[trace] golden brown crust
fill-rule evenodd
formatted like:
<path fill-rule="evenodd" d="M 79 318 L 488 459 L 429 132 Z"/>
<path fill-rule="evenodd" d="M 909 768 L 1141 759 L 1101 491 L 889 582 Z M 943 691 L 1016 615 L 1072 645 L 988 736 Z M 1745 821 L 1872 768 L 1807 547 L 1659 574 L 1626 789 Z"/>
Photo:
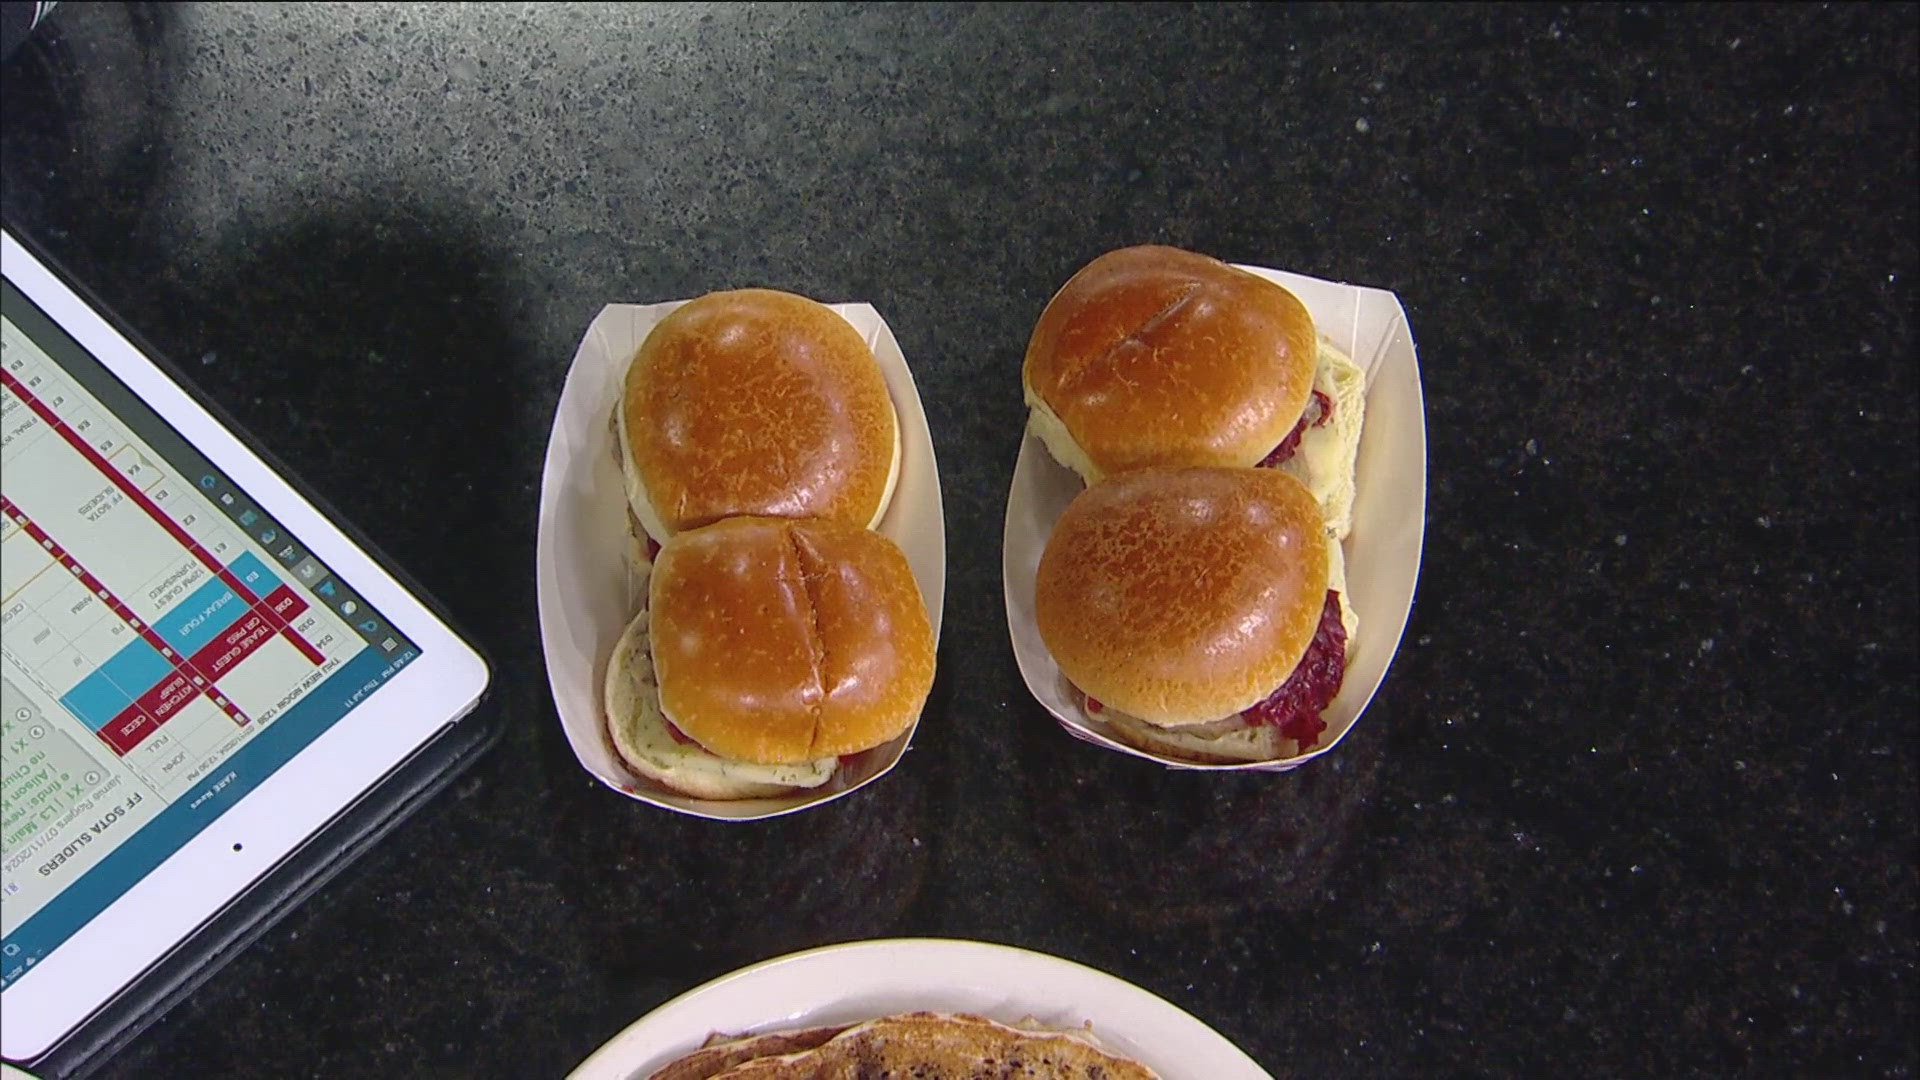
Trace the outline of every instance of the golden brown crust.
<path fill-rule="evenodd" d="M 897 421 L 880 367 L 859 333 L 835 311 L 804 297 L 762 288 L 711 293 L 685 304 L 654 326 L 628 368 L 621 405 L 625 443 L 637 482 L 640 517 L 667 535 L 735 515 L 827 518 L 864 526 L 877 519 L 889 494 L 897 450 Z"/>
<path fill-rule="evenodd" d="M 1027 348 L 1023 374 L 1028 402 L 1042 401 L 1094 468 L 1091 479 L 1129 469 L 1157 465 L 1254 465 L 1284 439 L 1304 410 L 1312 385 L 1317 349 L 1312 317 L 1301 302 L 1283 287 L 1206 256 L 1161 245 L 1124 248 L 1098 257 L 1067 281 L 1041 314 Z"/>
<path fill-rule="evenodd" d="M 850 1027 L 814 1049 L 746 1061 L 714 1076 L 715 1080 L 797 1080 L 801 1078 L 866 1076 L 929 1077 L 970 1077 L 982 1075 L 982 1064 L 991 1065 L 990 1075 L 1083 1080 L 1154 1080 L 1155 1074 L 1140 1063 L 1103 1051 L 1084 1033 L 1029 1030 L 973 1015 L 920 1012 L 885 1017 Z"/>
<path fill-rule="evenodd" d="M 903 731 L 918 712 L 930 688 L 934 669 L 934 645 L 930 622 L 905 554 L 883 535 L 860 529 L 797 521 L 789 529 L 813 608 L 814 624 L 821 646 L 821 679 L 825 695 L 813 749 L 815 754 L 850 754 L 887 741 Z"/>
<path fill-rule="evenodd" d="M 1153 723 L 1176 725 L 1216 721 L 1253 705 L 1282 683 L 1303 657 L 1318 624 L 1328 582 L 1328 543 L 1319 506 L 1300 481 L 1270 469 L 1144 469 L 1103 480 L 1077 496 L 1056 524 L 1039 564 L 1035 587 L 1038 630 L 1065 677 L 1104 704 Z"/>
<path fill-rule="evenodd" d="M 835 522 L 740 517 L 681 533 L 661 548 L 650 583 L 653 652 L 663 710 L 680 730 L 716 754 L 755 763 L 780 764 L 854 753 L 891 740 L 912 724 L 931 686 L 935 652 L 930 622 L 906 557 L 889 539 L 865 529 Z"/>
<path fill-rule="evenodd" d="M 710 1038 L 707 1045 L 654 1072 L 647 1080 L 707 1080 L 737 1065 L 762 1057 L 790 1054 L 816 1048 L 852 1025 L 842 1024 L 729 1038 Z"/>

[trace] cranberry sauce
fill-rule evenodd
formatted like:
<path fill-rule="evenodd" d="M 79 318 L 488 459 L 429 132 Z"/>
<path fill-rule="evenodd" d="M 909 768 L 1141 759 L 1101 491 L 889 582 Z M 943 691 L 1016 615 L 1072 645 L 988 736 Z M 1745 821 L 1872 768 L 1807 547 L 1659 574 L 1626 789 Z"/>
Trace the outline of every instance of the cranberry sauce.
<path fill-rule="evenodd" d="M 1259 462 L 1255 467 L 1276 467 L 1290 459 L 1297 451 L 1307 426 L 1304 415 L 1301 420 L 1273 451 Z"/>
<path fill-rule="evenodd" d="M 1319 716 L 1337 694 L 1342 683 L 1346 664 L 1346 636 L 1337 592 L 1329 590 L 1315 635 L 1304 656 L 1287 680 L 1268 697 L 1241 713 L 1250 726 L 1263 723 L 1277 726 L 1281 734 L 1296 741 L 1301 752 L 1311 748 L 1327 726 Z"/>
<path fill-rule="evenodd" d="M 1318 390 L 1313 390 L 1307 407 L 1294 427 L 1276 448 L 1258 463 L 1255 467 L 1275 467 L 1289 460 L 1297 451 L 1307 428 L 1323 426 L 1332 416 L 1333 406 L 1331 399 Z"/>

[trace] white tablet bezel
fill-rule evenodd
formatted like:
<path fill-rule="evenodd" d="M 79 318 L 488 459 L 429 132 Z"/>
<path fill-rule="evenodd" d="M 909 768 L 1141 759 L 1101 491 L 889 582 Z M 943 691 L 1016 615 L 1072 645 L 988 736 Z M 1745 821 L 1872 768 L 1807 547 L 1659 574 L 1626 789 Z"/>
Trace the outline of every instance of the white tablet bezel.
<path fill-rule="evenodd" d="M 9 280 L 284 527 L 419 648 L 421 655 L 297 754 L 0 994 L 0 1057 L 22 1061 L 34 1059 L 49 1049 L 377 784 L 379 780 L 479 702 L 490 676 L 484 659 L 149 358 L 7 232 L 0 240 L 0 264 Z"/>

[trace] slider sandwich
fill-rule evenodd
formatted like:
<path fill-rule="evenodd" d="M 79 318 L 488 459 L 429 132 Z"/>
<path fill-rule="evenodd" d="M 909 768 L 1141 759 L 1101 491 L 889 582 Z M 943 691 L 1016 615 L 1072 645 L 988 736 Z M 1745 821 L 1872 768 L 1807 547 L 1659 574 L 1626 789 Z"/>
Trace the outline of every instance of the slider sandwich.
<path fill-rule="evenodd" d="M 1037 587 L 1039 629 L 1063 672 L 1087 697 L 1087 707 L 1120 739 L 1173 757 L 1207 763 L 1257 762 L 1298 756 L 1321 744 L 1322 712 L 1337 694 L 1358 622 L 1347 592 L 1343 542 L 1351 532 L 1355 466 L 1365 409 L 1365 373 L 1318 331 L 1304 303 L 1280 285 L 1207 256 L 1163 246 L 1138 246 L 1102 254 L 1073 276 L 1047 304 L 1030 339 L 1022 371 L 1030 427 L 1053 457 L 1090 484 L 1057 524 L 1042 559 Z"/>
<path fill-rule="evenodd" d="M 617 642 L 605 675 L 605 708 L 611 744 L 630 770 L 684 795 L 715 800 L 778 796 L 827 784 L 844 758 L 894 740 L 911 726 L 930 690 L 934 667 L 934 634 L 905 554 L 885 536 L 842 521 L 735 517 L 677 533 L 665 542 L 647 571 L 646 604 Z"/>
<path fill-rule="evenodd" d="M 1278 469 L 1142 468 L 1105 479 L 1078 494 L 1053 528 L 1036 575 L 1036 620 L 1040 635 L 1063 675 L 1084 695 L 1086 710 L 1127 743 L 1179 759 L 1204 763 L 1260 762 L 1294 757 L 1315 747 L 1327 726 L 1321 715 L 1341 688 L 1353 628 L 1336 543 L 1328 536 L 1320 506 L 1304 484 Z"/>
<path fill-rule="evenodd" d="M 1288 472 L 1308 485 L 1323 506 L 1329 531 L 1339 540 L 1350 532 L 1354 468 L 1364 411 L 1365 373 L 1317 331 L 1310 312 L 1288 289 L 1213 258 L 1166 246 L 1137 246 L 1103 254 L 1074 275 L 1049 302 L 1031 335 L 1022 371 L 1030 427 L 1057 460 L 1091 484 L 1108 475 L 1146 466 L 1263 466 Z"/>

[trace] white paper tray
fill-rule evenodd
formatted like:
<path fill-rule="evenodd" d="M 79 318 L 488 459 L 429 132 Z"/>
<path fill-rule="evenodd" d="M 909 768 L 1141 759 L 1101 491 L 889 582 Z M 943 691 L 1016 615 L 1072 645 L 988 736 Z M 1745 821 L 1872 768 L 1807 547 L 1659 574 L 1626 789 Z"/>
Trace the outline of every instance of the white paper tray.
<path fill-rule="evenodd" d="M 638 800 L 670 810 L 715 820 L 752 820 L 776 816 L 830 801 L 877 779 L 899 762 L 919 721 L 891 742 L 867 751 L 841 767 L 828 785 L 802 794 L 777 798 L 730 801 L 699 800 L 674 793 L 628 771 L 611 748 L 603 723 L 602 688 L 605 665 L 616 640 L 639 607 L 628 566 L 626 501 L 611 419 L 629 361 L 652 327 L 685 300 L 648 305 L 609 304 L 596 316 L 580 344 L 562 390 L 543 468 L 536 556 L 539 620 L 549 679 L 562 727 L 582 767 L 608 786 Z M 902 447 L 899 476 L 892 501 L 877 530 L 903 549 L 919 586 L 937 642 L 941 626 L 945 567 L 944 517 L 935 456 L 920 399 L 900 347 L 882 316 L 868 304 L 828 305 L 858 330 L 876 355 L 897 414 Z"/>
<path fill-rule="evenodd" d="M 1283 761 L 1203 766 L 1132 747 L 1110 735 L 1106 724 L 1085 711 L 1081 696 L 1062 675 L 1038 634 L 1033 606 L 1038 562 L 1056 521 L 1083 485 L 1077 474 L 1058 464 L 1030 432 L 1023 440 L 1008 499 L 1003 541 L 1003 577 L 1008 624 L 1018 664 L 1030 692 L 1071 735 L 1110 749 L 1182 769 L 1287 771 L 1331 750 L 1358 720 L 1386 675 L 1409 615 L 1419 567 L 1424 531 L 1426 452 L 1423 403 L 1414 343 L 1403 307 L 1393 293 L 1252 266 L 1243 267 L 1292 291 L 1311 311 L 1317 328 L 1357 362 L 1367 374 L 1366 415 L 1358 454 L 1352 531 L 1344 545 L 1349 597 L 1360 621 L 1342 689 L 1323 715 L 1328 727 L 1314 750 Z"/>

